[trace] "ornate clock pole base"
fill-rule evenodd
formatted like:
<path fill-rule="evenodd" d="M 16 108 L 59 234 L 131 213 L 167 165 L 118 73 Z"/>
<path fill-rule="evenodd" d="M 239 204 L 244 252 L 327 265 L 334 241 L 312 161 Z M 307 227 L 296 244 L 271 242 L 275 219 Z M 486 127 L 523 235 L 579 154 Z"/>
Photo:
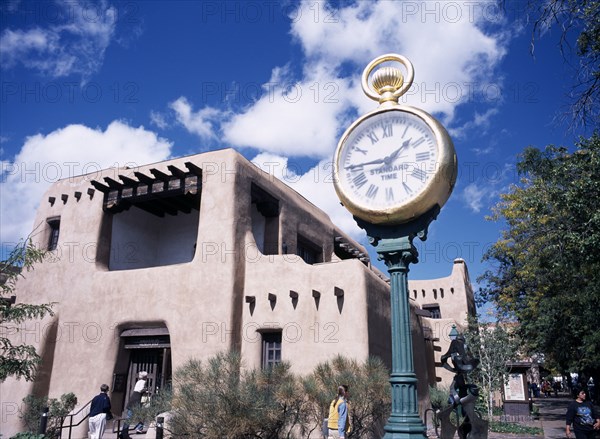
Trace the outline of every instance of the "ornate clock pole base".
<path fill-rule="evenodd" d="M 440 208 L 436 206 L 420 217 L 410 222 L 393 226 L 374 225 L 355 217 L 358 225 L 366 231 L 370 242 L 375 248 L 381 260 L 386 264 L 390 276 L 391 290 L 391 321 L 392 367 L 390 378 L 392 397 L 392 411 L 385 428 L 384 439 L 424 439 L 426 428 L 418 414 L 417 379 L 414 370 L 410 314 L 408 282 L 407 276 L 409 264 L 418 262 L 418 253 L 413 243 L 415 236 L 425 241 L 429 225 L 438 215 Z"/>

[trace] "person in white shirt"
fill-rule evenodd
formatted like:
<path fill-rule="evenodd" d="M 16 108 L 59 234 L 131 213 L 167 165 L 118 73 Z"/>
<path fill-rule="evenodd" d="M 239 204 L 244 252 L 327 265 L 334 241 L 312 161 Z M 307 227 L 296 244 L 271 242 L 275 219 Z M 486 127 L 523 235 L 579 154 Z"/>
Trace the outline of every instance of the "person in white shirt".
<path fill-rule="evenodd" d="M 129 421 L 133 415 L 133 409 L 141 406 L 141 401 L 142 397 L 147 391 L 147 379 L 148 373 L 142 370 L 138 375 L 138 379 L 135 384 L 132 393 L 131 393 L 127 407 L 127 416 L 122 428 L 121 435 L 122 439 L 129 439 Z M 135 433 L 142 433 L 144 425 L 141 421 L 135 427 Z"/>

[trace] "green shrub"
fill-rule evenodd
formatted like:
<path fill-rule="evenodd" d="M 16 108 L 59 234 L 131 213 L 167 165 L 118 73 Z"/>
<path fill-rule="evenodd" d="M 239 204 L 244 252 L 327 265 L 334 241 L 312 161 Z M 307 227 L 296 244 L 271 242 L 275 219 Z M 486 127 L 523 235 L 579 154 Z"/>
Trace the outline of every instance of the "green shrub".
<path fill-rule="evenodd" d="M 192 359 L 176 371 L 174 378 L 175 387 L 173 400 L 172 417 L 169 424 L 174 437 L 222 437 L 225 430 L 229 439 L 258 438 L 276 438 L 291 437 L 291 431 L 299 423 L 301 409 L 305 399 L 299 387 L 298 380 L 291 374 L 289 364 L 283 363 L 266 370 L 256 370 L 241 372 L 241 356 L 235 352 L 218 354 L 204 363 L 199 360 Z"/>
<path fill-rule="evenodd" d="M 441 386 L 440 387 L 434 386 L 429 386 L 429 392 L 431 405 L 434 410 L 441 410 L 445 408 L 450 405 L 448 401 L 450 394 L 449 388 Z"/>
<path fill-rule="evenodd" d="M 390 412 L 390 395 L 387 369 L 379 359 L 369 359 L 362 364 L 339 356 L 328 362 L 319 364 L 309 376 L 301 378 L 291 373 L 289 364 L 283 363 L 266 370 L 254 370 L 242 371 L 242 359 L 238 353 L 220 353 L 204 362 L 192 359 L 175 372 L 171 416 L 167 426 L 174 437 L 222 437 L 225 430 L 229 439 L 272 439 L 306 437 L 320 429 L 339 384 L 346 384 L 350 386 L 353 438 L 366 438 L 381 434 L 383 425 Z"/>
<path fill-rule="evenodd" d="M 329 406 L 337 394 L 337 387 L 343 383 L 349 386 L 352 428 L 352 438 L 381 437 L 383 432 L 382 428 L 390 413 L 391 407 L 389 376 L 388 370 L 380 359 L 372 357 L 362 363 L 339 356 L 330 361 L 317 365 L 312 374 L 302 380 L 303 390 L 310 403 L 307 407 L 303 417 L 305 433 L 320 429 L 324 418 L 328 416 Z"/>
<path fill-rule="evenodd" d="M 46 436 L 51 438 L 57 436 L 60 430 L 62 419 L 74 409 L 77 403 L 77 397 L 72 393 L 67 393 L 62 395 L 58 400 L 54 398 L 50 399 L 47 397 L 38 397 L 31 395 L 26 396 L 23 400 L 25 406 L 25 410 L 21 412 L 21 416 L 26 426 L 28 432 L 37 432 L 39 427 L 40 417 L 46 407 L 49 407 Z"/>

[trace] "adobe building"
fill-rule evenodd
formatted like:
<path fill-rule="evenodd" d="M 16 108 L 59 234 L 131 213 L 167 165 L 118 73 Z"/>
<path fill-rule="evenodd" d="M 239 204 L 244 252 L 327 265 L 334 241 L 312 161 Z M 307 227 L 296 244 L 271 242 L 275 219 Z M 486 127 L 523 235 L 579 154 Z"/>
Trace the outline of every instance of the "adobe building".
<path fill-rule="evenodd" d="M 266 367 L 281 360 L 291 363 L 293 373 L 308 374 L 316 364 L 340 354 L 362 360 L 373 354 L 391 366 L 389 285 L 385 276 L 371 265 L 366 249 L 334 225 L 327 215 L 285 184 L 257 167 L 230 148 L 166 161 L 136 168 L 115 168 L 58 181 L 52 185 L 42 199 L 36 217 L 35 244 L 51 251 L 51 257 L 17 283 L 17 301 L 32 303 L 56 302 L 54 317 L 24 324 L 15 341 L 35 345 L 43 360 L 34 384 L 10 378 L 0 385 L 2 412 L 0 430 L 6 438 L 21 430 L 18 410 L 26 394 L 55 397 L 67 392 L 76 393 L 81 408 L 96 394 L 101 383 L 109 384 L 114 414 L 123 410 L 138 370 L 149 372 L 149 387 L 155 391 L 169 384 L 173 371 L 193 357 L 207 358 L 225 350 L 240 350 L 247 368 Z M 473 313 L 471 289 L 464 261 L 456 260 L 450 278 L 410 282 L 414 356 L 421 410 L 428 406 L 428 385 L 447 380 L 440 372 L 439 357 L 449 346 L 448 334 L 452 323 L 464 324 L 467 313 Z M 72 437 L 87 437 L 87 422 Z"/>

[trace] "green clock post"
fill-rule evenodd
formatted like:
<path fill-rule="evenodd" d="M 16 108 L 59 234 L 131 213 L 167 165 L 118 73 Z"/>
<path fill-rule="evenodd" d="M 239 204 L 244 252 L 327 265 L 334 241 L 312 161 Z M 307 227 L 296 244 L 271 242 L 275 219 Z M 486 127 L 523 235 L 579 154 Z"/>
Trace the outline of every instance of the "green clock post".
<path fill-rule="evenodd" d="M 418 254 L 413 242 L 414 238 L 426 239 L 429 224 L 434 220 L 452 192 L 457 174 L 457 161 L 453 144 L 444 127 L 429 114 L 420 109 L 399 105 L 398 100 L 411 86 L 414 75 L 412 64 L 405 57 L 395 54 L 386 54 L 375 59 L 365 69 L 362 76 L 362 88 L 366 95 L 380 103 L 378 108 L 358 118 L 344 133 L 337 146 L 334 163 L 335 189 L 342 203 L 353 215 L 358 225 L 366 231 L 371 243 L 388 268 L 391 286 L 391 326 L 392 368 L 390 379 L 392 395 L 392 413 L 385 427 L 385 439 L 421 439 L 425 437 L 425 427 L 418 414 L 417 379 L 414 371 L 407 275 L 409 270 L 409 264 L 418 262 Z M 406 80 L 396 67 L 381 67 L 371 76 L 371 72 L 382 63 L 390 61 L 397 62 L 406 67 Z"/>

